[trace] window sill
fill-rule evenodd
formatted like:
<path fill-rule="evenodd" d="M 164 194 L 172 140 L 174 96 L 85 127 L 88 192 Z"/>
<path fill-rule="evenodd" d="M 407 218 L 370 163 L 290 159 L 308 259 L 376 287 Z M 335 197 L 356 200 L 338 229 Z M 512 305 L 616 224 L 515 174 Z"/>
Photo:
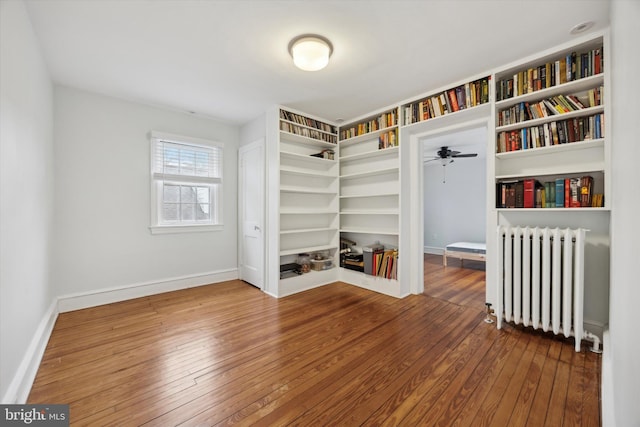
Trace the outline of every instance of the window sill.
<path fill-rule="evenodd" d="M 214 224 L 216 225 L 208 224 L 204 225 L 196 224 L 191 224 L 189 225 L 158 225 L 149 227 L 151 234 L 168 234 L 183 233 L 206 232 L 221 231 L 223 228 L 223 224 Z"/>

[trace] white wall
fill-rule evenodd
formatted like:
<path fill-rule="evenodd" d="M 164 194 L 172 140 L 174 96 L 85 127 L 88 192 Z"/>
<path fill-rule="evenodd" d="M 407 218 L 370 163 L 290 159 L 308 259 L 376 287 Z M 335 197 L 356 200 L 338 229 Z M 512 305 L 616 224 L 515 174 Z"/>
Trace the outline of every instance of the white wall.
<path fill-rule="evenodd" d="M 603 366 L 604 370 L 612 369 L 613 396 L 605 395 L 605 399 L 614 403 L 615 426 L 640 426 L 640 334 L 638 330 L 638 313 L 640 305 L 640 281 L 638 277 L 638 263 L 640 259 L 640 235 L 638 231 L 640 206 L 640 146 L 639 142 L 640 128 L 640 107 L 638 103 L 640 85 L 637 75 L 640 68 L 640 59 L 638 54 L 640 2 L 634 1 L 612 0 L 611 5 L 612 65 L 612 93 L 614 114 L 611 119 L 613 136 L 612 155 L 612 216 L 610 310 L 610 341 L 609 358 L 612 366 Z M 612 425 L 612 419 L 605 414 L 605 426 Z"/>
<path fill-rule="evenodd" d="M 56 187 L 55 233 L 56 250 L 53 257 L 55 290 L 58 295 L 93 292 L 103 289 L 121 287 L 237 268 L 237 152 L 240 129 L 213 120 L 147 106 L 64 87 L 55 86 L 55 159 Z M 148 133 L 152 130 L 224 142 L 223 211 L 224 230 L 215 232 L 151 235 L 149 230 L 150 220 L 149 145 Z"/>
<path fill-rule="evenodd" d="M 52 85 L 23 2 L 0 1 L 0 94 L 0 295 L 0 396 L 5 403 L 15 402 L 20 375 L 24 375 L 26 366 L 21 364 L 29 350 L 30 344 L 52 301 L 52 295 L 49 282 L 53 205 L 53 188 Z"/>
<path fill-rule="evenodd" d="M 266 134 L 266 114 L 263 114 L 255 119 L 243 125 L 240 130 L 240 145 L 248 144 L 262 138 L 265 138 Z"/>
<path fill-rule="evenodd" d="M 425 251 L 432 253 L 438 253 L 448 244 L 460 241 L 477 242 L 485 242 L 486 226 L 486 162 L 484 158 L 470 158 L 458 159 L 444 167 L 437 161 L 426 163 L 424 167 L 424 241 Z M 447 180 L 443 184 L 443 171 Z"/>

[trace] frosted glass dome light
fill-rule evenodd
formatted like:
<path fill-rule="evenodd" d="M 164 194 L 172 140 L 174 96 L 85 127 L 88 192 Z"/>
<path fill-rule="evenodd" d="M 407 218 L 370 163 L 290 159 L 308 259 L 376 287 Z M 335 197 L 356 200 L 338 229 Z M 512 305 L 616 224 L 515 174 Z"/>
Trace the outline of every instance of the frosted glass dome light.
<path fill-rule="evenodd" d="M 306 71 L 317 71 L 325 68 L 328 64 L 333 49 L 331 43 L 324 37 L 316 35 L 304 35 L 294 38 L 289 44 L 289 52 L 293 59 L 294 64 L 299 68 Z"/>

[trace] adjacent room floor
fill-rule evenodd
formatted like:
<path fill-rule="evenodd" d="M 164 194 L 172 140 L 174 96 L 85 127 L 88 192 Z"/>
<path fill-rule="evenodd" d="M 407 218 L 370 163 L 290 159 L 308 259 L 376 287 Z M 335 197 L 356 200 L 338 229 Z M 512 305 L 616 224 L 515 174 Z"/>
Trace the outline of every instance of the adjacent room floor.
<path fill-rule="evenodd" d="M 469 260 L 462 261 L 458 259 L 449 258 L 447 268 L 443 267 L 443 260 L 441 255 L 424 254 L 424 294 L 454 303 L 478 309 L 485 310 L 485 262 Z"/>

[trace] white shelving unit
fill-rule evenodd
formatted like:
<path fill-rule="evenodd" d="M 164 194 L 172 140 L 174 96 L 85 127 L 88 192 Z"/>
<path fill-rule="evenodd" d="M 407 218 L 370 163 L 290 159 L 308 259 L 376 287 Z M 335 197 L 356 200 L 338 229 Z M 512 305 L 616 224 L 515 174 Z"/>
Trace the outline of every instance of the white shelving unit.
<path fill-rule="evenodd" d="M 281 108 L 279 114 L 278 152 L 279 156 L 279 229 L 278 244 L 280 265 L 295 263 L 300 254 L 326 253 L 333 261 L 334 268 L 320 271 L 313 270 L 307 273 L 279 279 L 277 295 L 285 295 L 325 284 L 337 280 L 337 266 L 339 223 L 338 208 L 339 204 L 338 191 L 337 133 L 334 125 L 300 112 Z M 315 157 L 323 153 L 325 157 Z"/>
<path fill-rule="evenodd" d="M 499 94 L 502 88 L 501 81 L 512 78 L 515 74 L 566 58 L 574 52 L 578 55 L 599 49 L 604 59 L 600 73 L 576 79 L 519 95 L 494 101 L 492 115 L 494 120 L 490 129 L 491 138 L 487 163 L 488 210 L 487 215 L 487 301 L 495 303 L 497 272 L 494 260 L 497 256 L 497 239 L 495 230 L 497 225 L 554 227 L 587 229 L 585 256 L 585 328 L 598 332 L 608 320 L 606 305 L 609 291 L 611 182 L 611 132 L 609 59 L 611 54 L 607 32 L 583 36 L 575 41 L 558 46 L 498 69 L 494 75 L 494 93 Z M 602 207 L 501 208 L 497 203 L 497 191 L 490 191 L 490 187 L 507 180 L 518 181 L 526 179 L 535 179 L 542 183 L 555 181 L 560 178 L 579 178 L 586 175 L 592 176 L 594 180 L 592 193 L 604 193 L 604 203 Z M 499 134 L 571 119 L 583 119 L 602 114 L 600 120 L 604 125 L 599 134 L 566 143 L 501 152 Z M 588 90 L 602 88 L 600 105 L 590 106 L 584 102 L 585 108 L 560 114 L 507 124 L 503 124 L 504 116 L 500 113 L 519 105 L 529 105 L 560 96 L 574 95 L 586 101 Z"/>
<path fill-rule="evenodd" d="M 383 244 L 388 251 L 399 248 L 400 223 L 400 174 L 399 113 L 398 108 L 394 107 L 356 120 L 340 128 L 339 156 L 340 168 L 339 178 L 340 188 L 340 236 L 354 242 L 360 248 L 376 243 Z M 397 275 L 384 277 L 341 268 L 341 279 L 350 283 L 390 295 L 400 296 L 400 287 Z M 396 264 L 399 258 L 395 258 Z"/>
<path fill-rule="evenodd" d="M 513 96 L 495 102 L 495 185 L 508 180 L 521 180 L 530 178 L 545 182 L 561 178 L 578 178 L 587 174 L 594 178 L 594 193 L 604 194 L 605 206 L 598 208 L 587 206 L 582 208 L 606 210 L 609 191 L 608 177 L 610 145 L 610 139 L 606 137 L 605 114 L 607 104 L 604 95 L 599 105 L 590 105 L 588 91 L 607 87 L 605 72 L 595 73 L 594 60 L 590 61 L 590 75 L 580 78 L 580 71 L 567 81 L 544 88 L 542 83 L 535 83 L 535 75 L 531 70 L 541 70 L 547 64 L 565 59 L 575 52 L 577 57 L 595 52 L 603 53 L 603 38 L 599 37 L 537 57 L 498 72 L 495 76 L 497 93 L 506 86 L 501 82 L 529 75 L 527 84 L 534 83 L 533 88 L 519 95 L 515 91 Z M 559 97 L 577 96 L 586 108 L 546 116 L 515 122 L 513 118 L 506 124 L 499 123 L 503 112 L 513 112 L 515 108 L 529 110 L 529 105 Z M 546 143 L 542 137 L 542 146 L 532 146 L 532 142 L 519 141 L 512 144 L 508 139 L 510 134 L 519 139 L 523 132 L 541 131 L 544 124 L 549 129 L 552 123 L 558 128 L 571 129 L 573 142 L 569 142 L 569 135 L 564 135 L 564 144 L 557 131 L 555 144 L 552 135 Z M 578 137 L 578 122 L 584 137 Z M 498 211 L 503 211 L 496 200 Z M 597 122 L 601 125 L 595 132 Z M 589 133 L 586 129 L 591 122 Z M 568 76 L 566 70 L 562 76 Z M 552 67 L 546 67 L 547 72 Z"/>

